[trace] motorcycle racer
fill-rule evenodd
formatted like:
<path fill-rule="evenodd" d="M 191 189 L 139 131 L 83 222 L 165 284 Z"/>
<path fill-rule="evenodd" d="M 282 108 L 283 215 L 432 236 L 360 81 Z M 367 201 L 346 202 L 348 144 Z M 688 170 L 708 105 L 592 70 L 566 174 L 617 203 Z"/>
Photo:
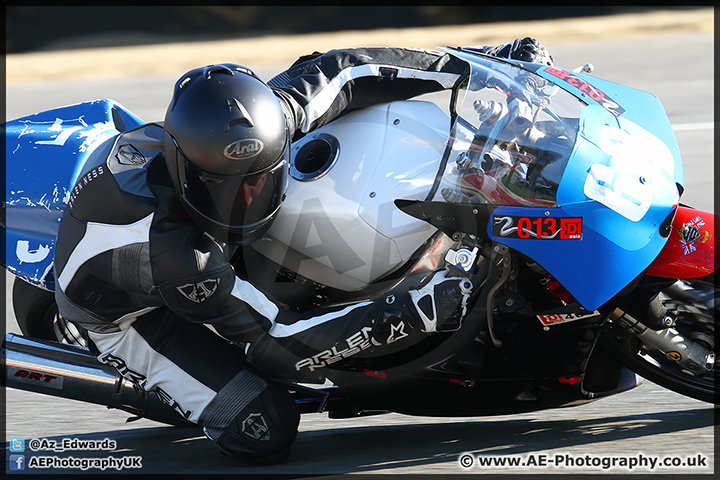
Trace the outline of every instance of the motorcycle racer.
<path fill-rule="evenodd" d="M 258 240 L 270 227 L 284 199 L 291 141 L 349 112 L 376 104 L 450 88 L 466 68 L 462 61 L 444 53 L 404 48 L 357 48 L 310 54 L 265 84 L 249 69 L 233 64 L 213 65 L 192 70 L 179 78 L 163 124 L 152 123 L 124 132 L 93 156 L 71 195 L 59 229 L 55 252 L 56 298 L 60 315 L 88 330 L 89 344 L 101 362 L 113 365 L 140 389 L 157 392 L 186 419 L 199 425 L 221 451 L 261 463 L 274 463 L 286 459 L 300 420 L 296 405 L 283 385 L 271 379 L 305 366 L 311 373 L 322 365 L 302 361 L 343 341 L 349 349 L 377 347 L 437 331 L 461 317 L 473 286 L 444 270 L 417 281 L 416 288 L 349 305 L 329 306 L 299 313 L 292 312 L 236 274 L 230 262 L 235 250 Z M 546 49 L 535 40 L 527 38 L 496 47 L 481 47 L 482 52 L 526 61 L 552 63 Z M 246 352 L 228 343 L 204 325 L 233 342 L 250 346 Z M 407 330 L 385 321 L 390 317 L 399 318 Z"/>

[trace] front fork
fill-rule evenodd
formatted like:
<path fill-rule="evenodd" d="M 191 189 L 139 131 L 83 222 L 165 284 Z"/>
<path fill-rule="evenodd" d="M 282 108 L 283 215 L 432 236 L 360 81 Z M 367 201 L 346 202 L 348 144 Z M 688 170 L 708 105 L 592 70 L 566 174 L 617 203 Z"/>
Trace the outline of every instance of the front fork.
<path fill-rule="evenodd" d="M 662 278 L 689 279 L 713 276 L 716 268 L 714 260 L 714 214 L 680 205 L 676 210 L 671 225 L 667 230 L 668 240 L 663 249 L 644 273 L 649 276 Z M 701 375 L 713 370 L 716 355 L 711 351 L 714 342 L 699 342 L 694 339 L 688 338 L 674 328 L 675 322 L 672 314 L 665 315 L 661 313 L 651 316 L 657 318 L 635 318 L 638 314 L 616 309 L 609 317 L 628 332 L 640 339 L 647 349 L 660 351 L 668 358 L 678 363 L 684 371 L 692 375 Z"/>
<path fill-rule="evenodd" d="M 667 327 L 659 330 L 654 330 L 646 326 L 638 320 L 619 308 L 610 313 L 610 319 L 631 334 L 635 336 L 650 350 L 657 350 L 661 352 L 668 358 L 676 362 L 688 373 L 692 375 L 701 375 L 713 370 L 715 361 L 715 354 L 700 343 L 686 337 L 672 327 L 674 322 L 671 316 L 663 318 L 660 322 Z"/>

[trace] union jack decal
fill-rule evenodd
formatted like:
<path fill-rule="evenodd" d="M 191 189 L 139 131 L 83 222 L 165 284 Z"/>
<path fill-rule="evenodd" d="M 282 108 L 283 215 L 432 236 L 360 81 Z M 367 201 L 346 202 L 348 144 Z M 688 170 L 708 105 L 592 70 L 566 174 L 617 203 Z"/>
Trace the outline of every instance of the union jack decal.
<path fill-rule="evenodd" d="M 683 252 L 684 255 L 688 255 L 688 254 L 693 252 L 696 251 L 696 247 L 694 242 L 686 242 L 682 240 L 680 242 Z"/>
<path fill-rule="evenodd" d="M 689 224 L 694 225 L 698 227 L 701 227 L 705 225 L 705 223 L 700 216 L 696 216 L 690 223 L 689 221 Z"/>
<path fill-rule="evenodd" d="M 681 238 L 680 242 L 684 255 L 687 255 L 697 250 L 696 241 L 700 241 L 701 243 L 705 243 L 710 235 L 706 232 L 699 229 L 705 225 L 705 223 L 699 215 L 684 225 L 682 229 L 677 232 Z"/>

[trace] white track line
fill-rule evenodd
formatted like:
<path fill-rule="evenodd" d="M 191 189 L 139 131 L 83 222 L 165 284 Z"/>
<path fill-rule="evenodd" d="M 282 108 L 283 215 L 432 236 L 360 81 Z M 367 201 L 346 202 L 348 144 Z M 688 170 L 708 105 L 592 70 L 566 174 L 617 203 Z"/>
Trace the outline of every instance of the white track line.
<path fill-rule="evenodd" d="M 702 122 L 698 123 L 694 123 L 678 124 L 673 126 L 672 129 L 675 131 L 686 131 L 699 130 L 714 129 L 714 122 Z"/>

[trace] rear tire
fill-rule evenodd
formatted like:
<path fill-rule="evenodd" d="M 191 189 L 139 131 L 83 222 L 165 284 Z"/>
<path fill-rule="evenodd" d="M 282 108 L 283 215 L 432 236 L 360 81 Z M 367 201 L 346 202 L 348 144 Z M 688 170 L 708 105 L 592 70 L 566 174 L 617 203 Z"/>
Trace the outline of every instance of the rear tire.
<path fill-rule="evenodd" d="M 13 309 L 21 332 L 25 336 L 81 346 L 87 348 L 88 342 L 87 331 L 66 320 L 59 315 L 53 292 L 42 289 L 19 278 L 15 278 L 12 295 Z M 144 417 L 158 422 L 176 426 L 197 428 L 197 425 L 184 419 L 176 412 L 162 405 L 160 408 L 168 410 L 163 415 L 145 414 Z"/>
<path fill-rule="evenodd" d="M 42 289 L 19 278 L 14 279 L 12 296 L 13 308 L 18 325 L 23 335 L 31 337 L 49 340 L 86 347 L 87 343 L 87 331 L 67 321 L 59 315 L 53 292 Z"/>

